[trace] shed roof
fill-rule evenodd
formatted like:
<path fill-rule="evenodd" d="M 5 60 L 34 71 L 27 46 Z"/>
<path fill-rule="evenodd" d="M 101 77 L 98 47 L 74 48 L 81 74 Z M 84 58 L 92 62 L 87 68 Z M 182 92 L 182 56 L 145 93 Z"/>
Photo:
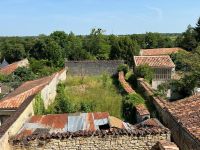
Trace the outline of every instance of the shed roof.
<path fill-rule="evenodd" d="M 153 56 L 164 55 L 168 55 L 174 53 L 178 53 L 176 52 L 181 51 L 184 49 L 177 47 L 173 47 L 175 48 L 163 48 L 149 49 L 141 49 L 140 51 L 140 55 L 145 56 Z"/>
<path fill-rule="evenodd" d="M 34 116 L 27 122 L 23 126 L 19 131 L 17 135 L 14 137 L 14 141 L 18 142 L 22 139 L 35 139 L 31 137 L 39 138 L 42 137 L 47 139 L 50 138 L 54 138 L 58 136 L 60 137 L 67 138 L 75 136 L 75 137 L 80 136 L 99 136 L 103 134 L 113 135 L 111 134 L 120 135 L 138 135 L 143 136 L 147 134 L 156 134 L 169 132 L 169 130 L 162 125 L 157 119 L 149 119 L 139 124 L 133 125 L 126 123 L 119 119 L 112 116 L 105 112 L 92 112 L 90 113 L 86 113 L 64 114 L 55 114 L 39 116 Z M 105 125 L 109 124 L 110 129 L 100 130 L 99 125 Z M 93 119 L 96 114 L 101 115 L 101 118 Z M 69 120 L 72 119 L 72 121 Z"/>
<path fill-rule="evenodd" d="M 123 124 L 124 122 L 118 118 L 112 117 L 106 112 L 95 112 L 91 113 L 86 113 L 58 114 L 40 115 L 31 117 L 28 122 L 27 121 L 19 132 L 19 135 L 26 133 L 26 135 L 28 130 L 31 135 L 37 129 L 49 129 L 48 133 L 49 132 L 51 133 L 56 132 L 74 132 L 82 130 L 87 131 L 94 131 L 99 130 L 99 126 L 109 124 L 111 127 L 124 128 L 126 127 Z"/>
<path fill-rule="evenodd" d="M 175 67 L 175 65 L 171 59 L 170 56 L 166 55 L 167 56 L 134 56 L 134 60 L 135 66 L 138 66 L 146 64 L 150 66 L 150 67 L 165 68 L 171 68 Z"/>

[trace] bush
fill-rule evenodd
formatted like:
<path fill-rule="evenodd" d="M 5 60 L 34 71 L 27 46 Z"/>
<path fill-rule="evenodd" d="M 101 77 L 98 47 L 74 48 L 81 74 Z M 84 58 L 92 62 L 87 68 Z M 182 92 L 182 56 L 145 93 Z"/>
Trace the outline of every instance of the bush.
<path fill-rule="evenodd" d="M 37 77 L 35 75 L 30 68 L 24 67 L 20 67 L 18 68 L 17 68 L 13 74 L 14 74 L 15 78 L 20 80 L 21 81 L 26 81 L 35 79 Z"/>
<path fill-rule="evenodd" d="M 170 86 L 169 82 L 165 82 L 167 83 L 163 83 L 159 85 L 157 91 L 156 89 L 155 95 L 163 97 L 165 100 L 167 97 L 167 92 L 169 88 L 170 90 Z"/>
<path fill-rule="evenodd" d="M 125 75 L 128 71 L 129 69 L 129 68 L 127 64 L 122 64 L 118 66 L 118 72 L 123 71 Z"/>
<path fill-rule="evenodd" d="M 48 113 L 56 113 L 54 114 L 61 113 L 72 113 L 74 112 L 74 108 L 72 104 L 65 94 L 65 88 L 64 84 L 59 84 L 57 88 L 57 95 L 53 104 L 48 107 L 47 112 Z"/>
<path fill-rule="evenodd" d="M 149 82 L 151 82 L 153 78 L 154 74 L 154 73 L 153 69 L 148 65 L 146 64 L 142 65 L 141 65 L 136 68 L 136 76 L 139 77 L 143 78 Z"/>
<path fill-rule="evenodd" d="M 42 60 L 44 59 L 39 60 L 33 59 L 34 58 L 30 59 L 30 67 L 34 74 L 35 74 L 39 77 L 47 76 L 50 75 L 55 72 L 59 70 L 58 68 L 52 67 L 50 66 L 50 62 L 47 60 Z"/>
<path fill-rule="evenodd" d="M 91 102 L 86 101 L 88 102 L 84 101 L 86 102 L 81 102 L 80 105 L 80 110 L 78 111 L 83 112 L 93 112 L 95 110 L 95 106 L 96 106 L 94 102 L 91 101 Z"/>
<path fill-rule="evenodd" d="M 43 115 L 45 112 L 44 102 L 42 98 L 41 99 L 41 94 L 39 94 L 35 97 L 35 101 L 33 105 L 34 113 L 36 115 Z"/>
<path fill-rule="evenodd" d="M 143 104 L 144 103 L 144 99 L 139 95 L 135 93 L 135 94 L 128 95 L 123 98 L 123 116 L 125 119 L 127 121 L 131 123 L 134 123 L 136 121 L 135 114 L 136 113 L 135 110 L 135 106 L 139 104 Z"/>

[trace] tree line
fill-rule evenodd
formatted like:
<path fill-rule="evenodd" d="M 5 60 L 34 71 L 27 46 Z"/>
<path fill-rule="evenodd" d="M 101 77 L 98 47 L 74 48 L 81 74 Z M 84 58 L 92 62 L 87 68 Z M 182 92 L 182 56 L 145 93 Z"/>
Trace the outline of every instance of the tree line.
<path fill-rule="evenodd" d="M 139 55 L 139 48 L 152 48 L 167 47 L 171 47 L 175 46 L 175 42 L 169 35 L 157 33 L 136 34 L 128 35 L 106 35 L 104 30 L 100 29 L 92 29 L 89 35 L 76 35 L 72 32 L 68 34 L 62 31 L 56 31 L 47 36 L 48 35 L 41 35 L 34 37 L 0 37 L 0 48 L 1 60 L 5 58 L 9 63 L 20 60 L 26 57 L 33 58 L 37 60 L 47 60 L 50 66 L 61 67 L 64 65 L 64 59 L 71 60 L 103 60 L 124 59 L 130 64 L 134 55 Z"/>

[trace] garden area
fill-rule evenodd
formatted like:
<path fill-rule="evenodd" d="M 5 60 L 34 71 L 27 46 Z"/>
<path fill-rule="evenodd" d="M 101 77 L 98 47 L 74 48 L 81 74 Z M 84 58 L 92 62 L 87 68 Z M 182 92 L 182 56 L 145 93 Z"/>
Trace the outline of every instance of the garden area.
<path fill-rule="evenodd" d="M 120 118 L 122 118 L 122 96 L 113 82 L 118 79 L 116 79 L 111 77 L 105 74 L 104 74 L 100 76 L 68 76 L 66 82 L 62 84 L 59 85 L 58 90 L 58 94 L 54 103 L 48 108 L 47 113 L 53 113 L 74 112 L 105 112 L 105 111 L 110 113 L 110 115 Z"/>

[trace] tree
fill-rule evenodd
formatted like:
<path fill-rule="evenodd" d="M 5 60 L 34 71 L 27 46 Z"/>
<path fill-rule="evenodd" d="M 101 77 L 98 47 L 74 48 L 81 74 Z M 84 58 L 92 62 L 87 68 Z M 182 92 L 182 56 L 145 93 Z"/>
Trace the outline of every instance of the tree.
<path fill-rule="evenodd" d="M 18 69 L 17 67 L 17 71 L 16 69 L 14 73 L 13 73 L 15 77 L 16 75 L 19 80 L 20 78 L 20 81 L 24 81 L 22 82 L 35 79 L 36 76 L 35 75 L 30 68 L 24 67 L 19 67 Z"/>
<path fill-rule="evenodd" d="M 2 57 L 4 58 L 10 63 L 21 60 L 22 59 L 26 57 L 25 49 L 23 44 L 17 41 L 13 40 L 14 41 L 5 41 L 7 42 L 3 43 L 2 48 L 3 49 L 2 53 Z"/>
<path fill-rule="evenodd" d="M 70 60 L 81 60 L 90 59 L 91 57 L 90 53 L 88 53 L 84 48 L 83 50 L 83 46 L 81 38 L 76 36 L 71 32 L 68 37 L 67 44 L 67 45 L 65 49 L 65 53 L 67 54 L 67 58 Z"/>
<path fill-rule="evenodd" d="M 101 60 L 108 59 L 110 54 L 110 46 L 105 36 L 104 34 L 103 36 L 104 31 L 103 30 L 99 28 L 100 29 L 92 29 L 92 30 L 90 34 L 86 39 L 84 42 L 84 48 L 88 50 L 87 51 L 93 55 L 98 59 Z"/>
<path fill-rule="evenodd" d="M 143 78 L 149 82 L 151 82 L 153 78 L 154 74 L 154 71 L 149 65 L 145 64 L 143 65 L 141 65 L 136 68 L 136 76 L 139 77 Z"/>
<path fill-rule="evenodd" d="M 134 55 L 138 55 L 139 53 L 139 47 L 135 41 L 134 41 L 130 39 L 132 38 L 124 36 L 126 37 L 118 37 L 118 40 L 113 39 L 114 42 L 111 43 L 111 48 L 110 59 L 122 59 L 126 61 L 127 61 L 128 64 L 131 65 L 133 61 L 133 57 Z"/>
<path fill-rule="evenodd" d="M 200 16 L 197 22 L 196 27 L 194 29 L 196 32 L 196 39 L 199 43 L 200 41 Z"/>
<path fill-rule="evenodd" d="M 33 57 L 37 59 L 47 59 L 50 63 L 51 66 L 58 67 L 63 67 L 64 63 L 64 54 L 63 49 L 59 46 L 57 42 L 56 42 L 50 38 L 46 38 L 38 40 L 32 50 L 30 51 L 31 57 Z"/>

